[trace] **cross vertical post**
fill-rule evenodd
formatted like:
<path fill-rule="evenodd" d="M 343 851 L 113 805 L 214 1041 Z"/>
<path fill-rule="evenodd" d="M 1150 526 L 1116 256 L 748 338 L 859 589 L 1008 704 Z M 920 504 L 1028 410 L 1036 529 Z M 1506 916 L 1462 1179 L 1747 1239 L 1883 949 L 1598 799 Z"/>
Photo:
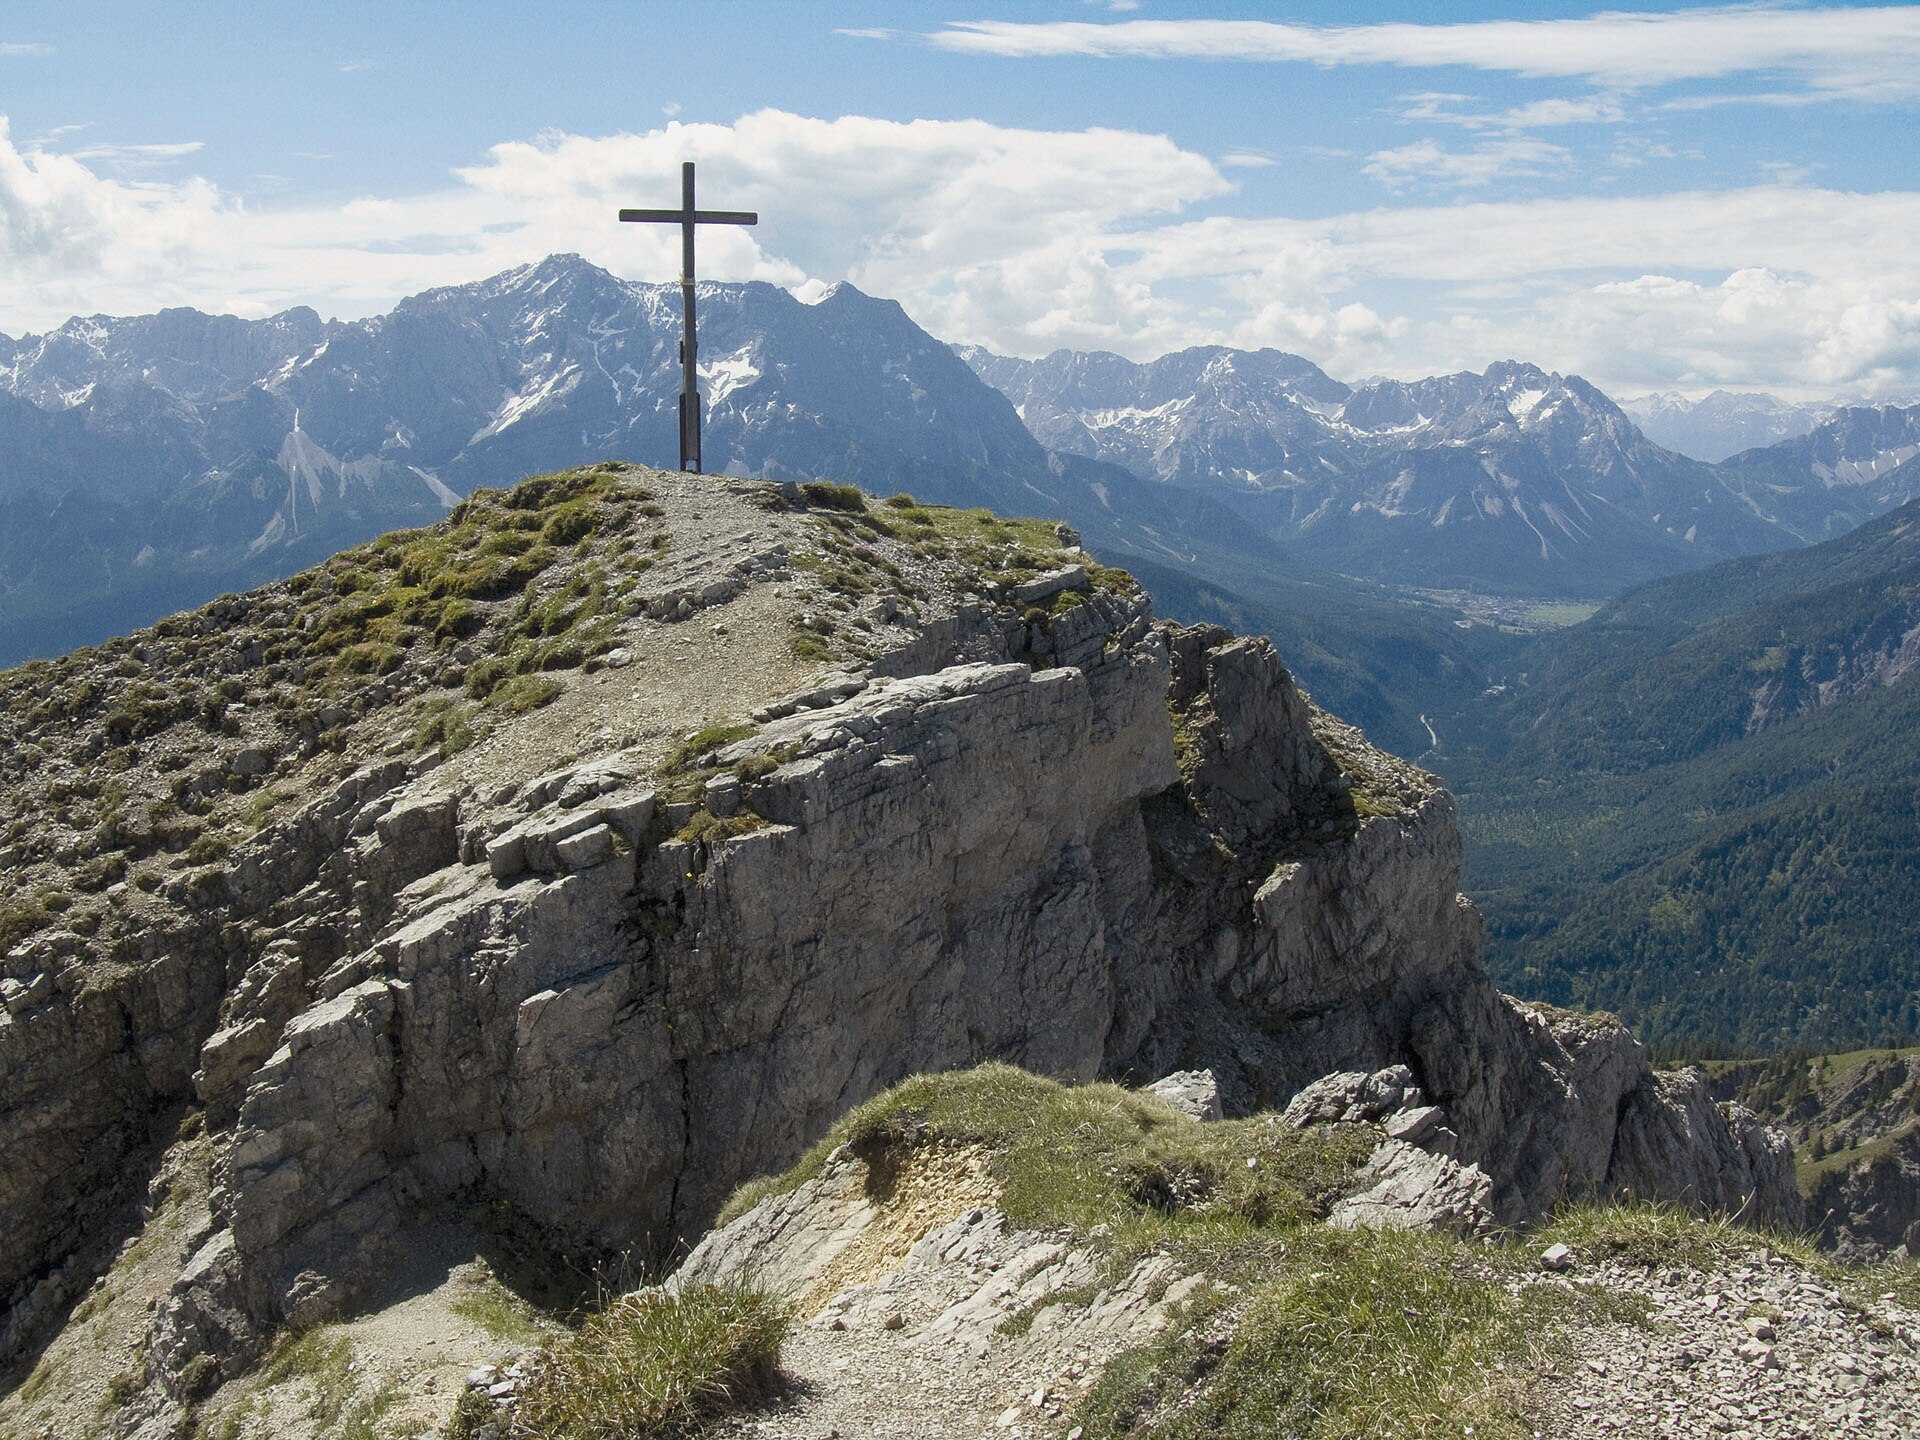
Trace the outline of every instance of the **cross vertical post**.
<path fill-rule="evenodd" d="M 698 224 L 731 224 L 749 226 L 757 224 L 757 212 L 699 211 L 695 204 L 695 162 L 687 161 L 682 164 L 682 202 L 679 210 L 622 208 L 618 214 L 622 222 L 673 223 L 681 226 L 682 246 L 681 283 L 683 303 L 683 337 L 680 343 L 682 386 L 679 404 L 680 469 L 694 473 L 701 472 L 701 406 L 697 379 L 695 229 Z"/>

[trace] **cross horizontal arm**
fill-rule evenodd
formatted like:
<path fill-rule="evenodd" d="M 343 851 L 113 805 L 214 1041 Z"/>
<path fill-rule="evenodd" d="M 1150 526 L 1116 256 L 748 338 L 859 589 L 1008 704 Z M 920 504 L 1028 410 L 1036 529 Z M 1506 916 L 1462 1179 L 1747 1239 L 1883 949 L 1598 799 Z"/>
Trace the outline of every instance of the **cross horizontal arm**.
<path fill-rule="evenodd" d="M 690 216 L 684 209 L 642 209 L 624 208 L 619 211 L 619 220 L 626 221 L 665 223 L 685 223 Z M 692 221 L 697 224 L 729 224 L 751 226 L 758 223 L 757 212 L 744 212 L 696 210 L 690 213 Z"/>

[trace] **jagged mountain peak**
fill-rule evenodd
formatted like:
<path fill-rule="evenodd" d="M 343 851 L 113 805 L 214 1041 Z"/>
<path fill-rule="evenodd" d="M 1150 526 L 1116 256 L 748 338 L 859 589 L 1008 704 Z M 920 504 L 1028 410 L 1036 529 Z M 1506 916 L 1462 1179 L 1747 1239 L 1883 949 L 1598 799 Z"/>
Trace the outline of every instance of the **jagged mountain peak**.
<path fill-rule="evenodd" d="M 430 521 L 476 484 L 503 484 L 531 471 L 625 451 L 665 462 L 676 456 L 681 312 L 676 285 L 628 282 L 576 256 L 558 255 L 477 282 L 425 292 L 370 320 L 331 323 L 297 310 L 270 322 L 204 322 L 242 357 L 204 383 L 161 387 L 179 403 L 149 406 L 151 423 L 84 426 L 133 401 L 81 406 L 64 426 L 25 380 L 50 374 L 38 361 L 0 370 L 0 383 L 32 402 L 4 437 L 0 506 L 16 504 L 0 534 L 0 657 L 17 658 L 93 641 L 183 603 L 269 577 L 386 528 Z M 1123 548 L 1172 552 L 1192 527 L 1228 532 L 1229 520 L 1161 499 L 1127 474 L 1096 466 L 1054 467 L 1007 401 L 891 301 L 843 284 L 811 306 L 771 284 L 701 284 L 699 369 L 706 406 L 705 469 L 857 483 L 1018 514 L 1053 510 Z M 154 342 L 155 325 L 203 325 L 188 312 L 138 321 L 75 323 L 72 364 L 46 385 L 58 407 L 73 407 L 101 384 L 154 385 L 152 370 L 188 348 Z"/>
<path fill-rule="evenodd" d="M 1301 358 L 1274 351 L 1242 352 L 1215 346 L 1190 349 L 1142 365 L 1103 355 L 1057 354 L 1037 363 L 967 352 L 966 359 L 1021 407 L 1022 418 L 1042 444 L 1124 466 L 1145 478 L 1221 496 L 1258 530 L 1283 541 L 1309 539 L 1338 569 L 1392 582 L 1499 591 L 1603 594 L 1626 581 L 1683 568 L 1695 559 L 1787 543 L 1777 525 L 1726 489 L 1721 476 L 1649 443 L 1623 411 L 1587 381 L 1517 360 L 1496 361 L 1483 370 L 1410 381 L 1386 380 L 1351 389 Z"/>

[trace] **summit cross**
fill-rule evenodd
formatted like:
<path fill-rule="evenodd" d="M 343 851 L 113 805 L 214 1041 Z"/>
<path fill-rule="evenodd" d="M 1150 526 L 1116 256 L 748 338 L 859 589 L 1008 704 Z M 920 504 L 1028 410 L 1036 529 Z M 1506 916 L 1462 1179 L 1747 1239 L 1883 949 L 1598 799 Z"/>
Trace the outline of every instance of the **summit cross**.
<path fill-rule="evenodd" d="M 695 283 L 695 228 L 701 224 L 756 225 L 757 212 L 731 211 L 703 211 L 695 208 L 695 165 L 690 160 L 682 164 L 682 203 L 680 209 L 620 209 L 618 217 L 621 222 L 678 223 L 682 234 L 682 259 L 683 335 L 678 353 L 682 372 L 682 389 L 679 404 L 680 469 L 694 473 L 701 472 L 701 409 L 696 370 Z"/>

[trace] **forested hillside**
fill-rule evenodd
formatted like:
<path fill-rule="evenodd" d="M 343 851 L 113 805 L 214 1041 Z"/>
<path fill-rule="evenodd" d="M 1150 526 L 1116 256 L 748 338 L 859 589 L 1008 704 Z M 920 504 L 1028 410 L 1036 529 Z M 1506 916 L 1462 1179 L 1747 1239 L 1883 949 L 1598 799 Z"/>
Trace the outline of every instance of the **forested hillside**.
<path fill-rule="evenodd" d="M 1438 766 L 1458 789 L 1468 840 L 1468 887 L 1491 924 L 1495 973 L 1523 995 L 1617 1010 L 1665 1050 L 1707 1053 L 1907 1041 L 1920 1031 L 1920 757 L 1920 689 L 1911 682 L 1920 644 L 1920 512 L 1911 504 L 1836 542 L 1793 553 L 1738 561 L 1632 590 L 1583 625 L 1533 641 L 1520 655 L 1509 689 L 1489 707 L 1452 716 Z"/>

